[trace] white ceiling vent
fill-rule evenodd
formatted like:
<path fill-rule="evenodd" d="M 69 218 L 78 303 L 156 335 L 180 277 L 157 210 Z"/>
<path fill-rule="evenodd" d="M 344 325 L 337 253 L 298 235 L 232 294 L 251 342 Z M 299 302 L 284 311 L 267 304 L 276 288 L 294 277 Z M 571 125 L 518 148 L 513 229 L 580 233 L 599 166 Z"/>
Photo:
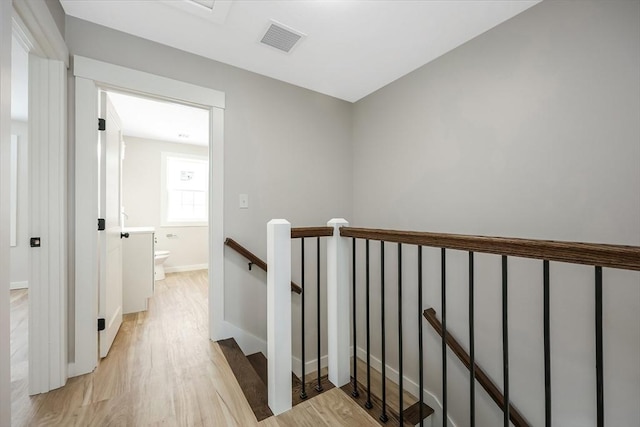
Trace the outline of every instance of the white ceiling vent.
<path fill-rule="evenodd" d="M 188 0 L 190 1 L 197 4 L 207 8 L 211 10 L 213 10 L 215 0 Z"/>
<path fill-rule="evenodd" d="M 289 53 L 293 48 L 305 35 L 282 24 L 272 20 L 260 42 L 282 51 Z"/>

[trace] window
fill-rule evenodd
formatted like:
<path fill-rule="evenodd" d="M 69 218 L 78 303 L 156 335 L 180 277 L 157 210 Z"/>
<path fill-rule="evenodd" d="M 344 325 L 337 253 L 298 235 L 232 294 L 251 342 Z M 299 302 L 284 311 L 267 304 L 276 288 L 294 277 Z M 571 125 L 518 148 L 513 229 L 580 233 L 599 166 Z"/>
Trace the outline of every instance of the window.
<path fill-rule="evenodd" d="M 208 161 L 206 157 L 171 153 L 162 153 L 162 204 L 161 208 L 162 214 L 162 225 L 169 226 L 206 226 L 208 222 Z"/>

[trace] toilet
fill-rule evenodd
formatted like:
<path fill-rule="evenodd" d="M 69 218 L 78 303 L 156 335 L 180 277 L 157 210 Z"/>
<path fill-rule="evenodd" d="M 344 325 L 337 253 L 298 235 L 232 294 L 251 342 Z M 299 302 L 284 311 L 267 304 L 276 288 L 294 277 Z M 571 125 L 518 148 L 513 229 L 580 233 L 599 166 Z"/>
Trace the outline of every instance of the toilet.
<path fill-rule="evenodd" d="M 161 280 L 165 279 L 164 263 L 170 255 L 170 251 L 154 251 L 154 277 L 155 281 Z"/>

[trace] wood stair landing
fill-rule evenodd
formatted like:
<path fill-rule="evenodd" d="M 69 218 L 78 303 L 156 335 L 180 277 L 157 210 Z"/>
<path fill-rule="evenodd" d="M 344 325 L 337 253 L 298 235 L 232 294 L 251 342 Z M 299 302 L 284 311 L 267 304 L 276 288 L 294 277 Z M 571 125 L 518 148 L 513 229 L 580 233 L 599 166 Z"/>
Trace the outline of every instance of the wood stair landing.
<path fill-rule="evenodd" d="M 358 381 L 358 386 L 359 394 L 356 398 L 352 394 L 353 387 L 352 382 L 341 387 L 341 389 L 369 413 L 371 417 L 378 421 L 379 425 L 399 425 L 399 413 L 387 404 L 386 413 L 388 419 L 385 422 L 380 419 L 382 412 L 382 400 L 372 393 L 371 400 L 372 407 L 368 409 L 365 405 L 367 398 L 366 388 Z M 403 425 L 407 427 L 412 427 L 420 424 L 420 411 L 419 402 L 416 402 L 404 410 L 404 415 Z M 434 410 L 426 404 L 422 403 L 423 411 L 423 420 L 432 414 Z"/>
<path fill-rule="evenodd" d="M 217 341 L 250 406 L 256 417 L 257 421 L 261 421 L 273 415 L 268 405 L 268 363 L 266 357 L 261 353 L 256 353 L 246 356 L 233 338 Z M 292 373 L 292 406 L 295 406 L 335 387 L 328 379 L 327 375 L 321 376 L 322 391 L 318 392 L 315 388 L 317 384 L 317 379 L 308 380 L 305 384 L 307 399 L 300 399 L 302 384 L 300 379 Z"/>

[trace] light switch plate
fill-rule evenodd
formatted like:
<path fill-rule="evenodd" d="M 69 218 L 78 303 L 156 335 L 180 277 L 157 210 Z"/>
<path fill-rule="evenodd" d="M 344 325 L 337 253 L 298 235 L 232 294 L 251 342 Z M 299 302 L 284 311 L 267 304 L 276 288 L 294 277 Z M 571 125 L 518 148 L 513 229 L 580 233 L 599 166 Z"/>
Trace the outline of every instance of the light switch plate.
<path fill-rule="evenodd" d="M 242 209 L 248 209 L 249 207 L 249 203 L 248 194 L 240 194 L 239 197 L 239 208 Z"/>

